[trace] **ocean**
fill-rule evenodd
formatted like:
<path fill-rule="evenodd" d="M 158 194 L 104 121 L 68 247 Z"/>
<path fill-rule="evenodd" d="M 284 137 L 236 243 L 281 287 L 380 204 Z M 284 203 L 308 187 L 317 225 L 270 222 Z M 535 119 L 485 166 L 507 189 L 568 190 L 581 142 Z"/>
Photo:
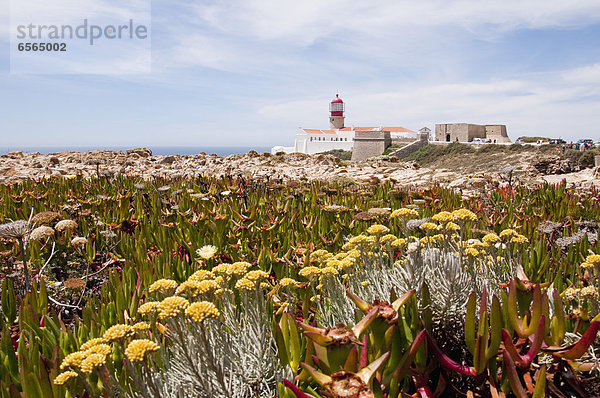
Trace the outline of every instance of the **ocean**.
<path fill-rule="evenodd" d="M 152 150 L 153 155 L 191 155 L 203 152 L 207 154 L 215 154 L 222 156 L 245 153 L 254 150 L 260 153 L 265 152 L 270 152 L 271 147 L 263 146 L 172 146 L 146 146 Z M 116 147 L 112 146 L 106 147 L 74 147 L 68 146 L 46 147 L 12 147 L 0 146 L 0 155 L 13 151 L 34 152 L 38 152 L 44 154 L 67 151 L 71 151 L 86 152 L 100 149 L 107 150 L 120 150 L 124 152 L 133 147 Z"/>

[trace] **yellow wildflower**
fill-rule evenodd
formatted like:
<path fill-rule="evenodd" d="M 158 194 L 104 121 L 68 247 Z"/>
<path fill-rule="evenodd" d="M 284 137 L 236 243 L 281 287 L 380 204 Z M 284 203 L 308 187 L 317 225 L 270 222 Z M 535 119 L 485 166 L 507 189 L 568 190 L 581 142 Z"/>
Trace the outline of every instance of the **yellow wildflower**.
<path fill-rule="evenodd" d="M 383 235 L 389 233 L 390 230 L 386 226 L 378 224 L 370 226 L 367 230 L 367 232 L 372 235 L 378 235 L 376 236 Z"/>
<path fill-rule="evenodd" d="M 337 260 L 329 260 L 325 263 L 325 267 L 323 267 L 323 269 L 328 268 L 333 268 L 337 270 L 341 269 L 343 266 L 341 261 Z"/>
<path fill-rule="evenodd" d="M 211 302 L 205 301 L 201 301 L 192 304 L 187 308 L 185 314 L 189 317 L 196 322 L 201 322 L 209 318 L 216 318 L 220 316 L 220 313 L 216 306 Z"/>
<path fill-rule="evenodd" d="M 333 267 L 330 266 L 323 268 L 321 270 L 321 274 L 322 278 L 324 275 L 325 277 L 330 276 L 334 276 L 338 275 L 338 271 Z"/>
<path fill-rule="evenodd" d="M 159 302 L 154 301 L 150 301 L 145 303 L 138 307 L 138 313 L 142 315 L 144 315 L 148 314 L 152 312 L 157 312 L 158 308 Z"/>
<path fill-rule="evenodd" d="M 478 217 L 477 216 L 476 214 L 471 211 L 467 209 L 461 208 L 463 209 L 458 209 L 453 211 L 452 214 L 455 220 L 464 221 L 462 222 L 471 221 L 476 221 Z"/>
<path fill-rule="evenodd" d="M 74 368 L 78 368 L 80 367 L 82 362 L 85 358 L 86 356 L 84 352 L 82 351 L 77 351 L 67 355 L 63 360 L 60 366 L 60 369 L 63 370 L 66 368 L 70 367 Z"/>
<path fill-rule="evenodd" d="M 73 378 L 75 378 L 78 376 L 76 372 L 72 371 L 65 371 L 57 376 L 54 380 L 54 384 L 57 385 L 62 385 L 66 383 L 68 381 Z"/>
<path fill-rule="evenodd" d="M 386 235 L 385 235 L 380 238 L 380 242 L 383 244 L 392 244 L 398 238 L 394 235 L 392 234 L 388 234 Z"/>
<path fill-rule="evenodd" d="M 468 248 L 465 250 L 465 254 L 468 256 L 472 257 L 476 257 L 480 254 L 478 250 L 474 248 Z"/>
<path fill-rule="evenodd" d="M 419 227 L 421 230 L 429 232 L 432 231 L 437 231 L 439 228 L 439 226 L 435 224 L 430 222 L 428 222 L 421 224 Z"/>
<path fill-rule="evenodd" d="M 587 255 L 586 261 L 587 263 L 592 264 L 592 266 L 600 265 L 600 255 L 597 254 Z"/>
<path fill-rule="evenodd" d="M 314 251 L 310 256 L 311 261 L 318 261 L 320 262 L 332 257 L 333 255 L 329 252 L 328 251 L 323 249 L 319 249 L 319 250 Z"/>
<path fill-rule="evenodd" d="M 445 226 L 445 230 L 448 231 L 457 232 L 461 230 L 461 227 L 458 225 L 452 222 L 448 222 Z"/>
<path fill-rule="evenodd" d="M 214 278 L 214 274 L 210 271 L 201 269 L 197 271 L 188 278 L 188 280 L 194 280 L 200 282 L 204 280 L 206 280 Z"/>
<path fill-rule="evenodd" d="M 85 351 L 86 356 L 88 356 L 92 354 L 100 354 L 105 356 L 111 353 L 112 349 L 110 345 L 106 344 L 98 344 L 94 346 Z"/>
<path fill-rule="evenodd" d="M 103 338 L 96 338 L 89 340 L 85 343 L 81 345 L 80 350 L 82 352 L 87 350 L 91 348 L 96 345 L 101 344 L 106 344 L 107 340 L 106 340 Z"/>
<path fill-rule="evenodd" d="M 269 278 L 269 274 L 267 272 L 260 270 L 252 270 L 254 271 L 250 271 L 243 277 L 249 280 L 254 282 L 259 281 L 266 280 Z"/>
<path fill-rule="evenodd" d="M 131 362 L 142 362 L 147 353 L 158 351 L 161 347 L 156 343 L 147 339 L 137 339 L 131 341 L 128 345 L 124 353 Z"/>
<path fill-rule="evenodd" d="M 285 277 L 278 281 L 280 282 L 278 283 L 280 287 L 285 288 L 290 286 L 295 287 L 298 285 L 298 282 L 290 278 Z"/>
<path fill-rule="evenodd" d="M 151 294 L 155 292 L 165 293 L 169 291 L 171 291 L 177 288 L 177 282 L 173 280 L 167 279 L 160 279 L 150 285 L 148 289 L 149 293 Z"/>
<path fill-rule="evenodd" d="M 106 355 L 98 354 L 91 354 L 84 359 L 81 364 L 80 369 L 83 373 L 90 373 L 96 368 L 100 367 L 104 365 L 106 360 Z"/>
<path fill-rule="evenodd" d="M 217 274 L 226 275 L 229 267 L 229 264 L 223 263 L 224 264 L 220 264 L 212 268 L 212 272 L 213 274 Z"/>
<path fill-rule="evenodd" d="M 210 280 L 205 280 L 197 283 L 198 294 L 205 294 L 210 292 L 216 289 L 218 284 L 214 281 Z"/>
<path fill-rule="evenodd" d="M 529 243 L 528 238 L 522 235 L 518 235 L 511 238 L 510 242 L 516 244 L 520 244 Z"/>
<path fill-rule="evenodd" d="M 138 322 L 132 325 L 132 329 L 136 331 L 143 331 L 148 330 L 150 329 L 150 325 L 148 322 L 142 321 L 143 322 Z"/>
<path fill-rule="evenodd" d="M 192 280 L 193 281 L 188 280 L 183 282 L 180 286 L 178 286 L 175 292 L 176 295 L 181 295 L 189 297 L 196 297 L 199 293 L 199 282 Z"/>
<path fill-rule="evenodd" d="M 403 238 L 398 238 L 400 239 L 397 239 L 393 242 L 390 244 L 394 247 L 400 249 L 406 246 L 407 241 Z"/>
<path fill-rule="evenodd" d="M 487 233 L 482 239 L 483 243 L 485 243 L 491 245 L 492 245 L 501 241 L 500 237 L 497 234 L 493 233 Z"/>
<path fill-rule="evenodd" d="M 447 223 L 455 220 L 455 218 L 452 213 L 451 213 L 447 211 L 443 211 L 434 215 L 433 214 L 432 220 L 435 221 L 443 223 Z"/>
<path fill-rule="evenodd" d="M 312 266 L 307 266 L 309 267 L 302 268 L 299 272 L 300 275 L 309 279 L 311 279 L 319 275 L 321 270 L 319 268 Z"/>
<path fill-rule="evenodd" d="M 402 208 L 399 209 L 395 210 L 391 213 L 391 218 L 408 220 L 407 219 L 417 218 L 419 215 L 417 211 L 412 209 Z"/>
<path fill-rule="evenodd" d="M 110 342 L 125 338 L 130 336 L 133 334 L 133 330 L 130 325 L 120 324 L 112 326 L 104 332 L 103 337 L 105 340 Z"/>
<path fill-rule="evenodd" d="M 518 236 L 519 234 L 513 229 L 506 229 L 502 231 L 501 231 L 499 235 L 500 238 L 508 240 L 512 237 L 514 236 Z"/>
<path fill-rule="evenodd" d="M 190 304 L 185 298 L 176 296 L 172 296 L 164 299 L 159 305 L 159 316 L 162 318 L 177 316 L 180 312 L 186 309 Z"/>
<path fill-rule="evenodd" d="M 241 278 L 236 282 L 235 287 L 235 288 L 242 291 L 251 291 L 255 289 L 255 284 L 254 282 L 250 280 L 245 278 Z"/>

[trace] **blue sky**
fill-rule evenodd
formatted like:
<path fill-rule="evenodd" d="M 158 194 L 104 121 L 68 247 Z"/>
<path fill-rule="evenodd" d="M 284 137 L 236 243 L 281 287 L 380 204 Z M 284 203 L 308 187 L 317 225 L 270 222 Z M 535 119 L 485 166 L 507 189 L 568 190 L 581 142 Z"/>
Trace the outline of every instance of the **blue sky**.
<path fill-rule="evenodd" d="M 8 0 L 0 0 L 0 146 L 144 146 L 291 145 L 297 127 L 327 128 L 327 104 L 338 92 L 346 103 L 346 125 L 400 125 L 414 130 L 447 122 L 506 123 L 511 139 L 523 135 L 543 135 L 571 139 L 585 137 L 600 139 L 600 4 L 597 0 L 443 1 L 391 1 L 313 0 L 297 1 L 253 0 L 152 1 L 152 72 L 139 71 L 134 64 L 124 66 L 123 74 L 10 74 Z M 121 7 L 120 2 L 100 0 L 80 0 L 80 4 L 94 3 L 94 9 Z"/>

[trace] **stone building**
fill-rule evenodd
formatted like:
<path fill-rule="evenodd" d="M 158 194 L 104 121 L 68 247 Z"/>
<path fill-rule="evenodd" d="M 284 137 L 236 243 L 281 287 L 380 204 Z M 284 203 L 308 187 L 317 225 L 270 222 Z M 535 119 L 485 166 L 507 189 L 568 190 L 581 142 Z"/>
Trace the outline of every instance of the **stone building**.
<path fill-rule="evenodd" d="M 452 123 L 448 124 L 435 124 L 435 141 L 452 142 L 472 142 L 475 138 L 485 140 L 490 143 L 504 143 L 511 142 L 507 134 L 506 127 L 505 125 L 481 125 L 466 123 Z"/>

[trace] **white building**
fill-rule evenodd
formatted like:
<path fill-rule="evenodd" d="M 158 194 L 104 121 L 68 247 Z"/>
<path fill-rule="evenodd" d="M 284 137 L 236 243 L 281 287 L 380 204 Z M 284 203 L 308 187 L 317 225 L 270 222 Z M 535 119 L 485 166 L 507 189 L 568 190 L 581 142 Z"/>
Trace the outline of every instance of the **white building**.
<path fill-rule="evenodd" d="M 290 153 L 297 152 L 308 154 L 314 154 L 328 151 L 336 149 L 351 151 L 353 147 L 354 141 L 355 131 L 389 131 L 392 139 L 417 139 L 417 133 L 402 127 L 386 127 L 382 126 L 376 127 L 344 127 L 344 104 L 341 98 L 337 95 L 330 103 L 330 129 L 326 130 L 312 129 L 299 129 L 296 134 L 294 147 L 290 147 L 276 146 L 271 149 L 272 154 L 280 152 Z"/>

